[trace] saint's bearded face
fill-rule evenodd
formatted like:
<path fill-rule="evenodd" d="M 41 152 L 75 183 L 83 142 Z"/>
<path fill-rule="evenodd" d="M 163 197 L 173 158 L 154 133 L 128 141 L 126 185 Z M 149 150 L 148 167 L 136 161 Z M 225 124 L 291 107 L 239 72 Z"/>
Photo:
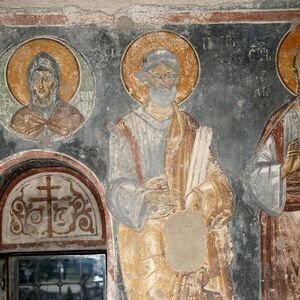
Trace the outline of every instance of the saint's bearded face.
<path fill-rule="evenodd" d="M 51 96 L 54 89 L 55 80 L 52 73 L 50 71 L 46 70 L 37 70 L 32 74 L 31 83 L 31 87 L 33 92 L 36 97 L 36 103 L 41 107 L 46 107 L 50 104 L 52 100 Z"/>
<path fill-rule="evenodd" d="M 176 87 L 178 82 L 178 75 L 174 69 L 166 65 L 162 64 L 152 68 L 152 69 L 148 71 L 148 76 L 149 96 L 151 101 L 155 104 L 164 107 L 169 106 L 174 100 L 176 96 L 177 91 Z"/>
<path fill-rule="evenodd" d="M 295 55 L 294 64 L 294 70 L 296 75 L 297 85 L 297 94 L 299 94 L 300 92 L 300 53 L 297 53 L 296 57 Z"/>

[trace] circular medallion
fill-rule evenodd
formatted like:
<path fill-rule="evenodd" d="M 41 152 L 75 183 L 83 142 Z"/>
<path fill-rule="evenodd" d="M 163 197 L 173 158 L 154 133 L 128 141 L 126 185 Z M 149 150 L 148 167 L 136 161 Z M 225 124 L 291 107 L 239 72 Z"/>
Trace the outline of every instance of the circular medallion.
<path fill-rule="evenodd" d="M 289 31 L 283 38 L 280 43 L 277 50 L 277 70 L 279 77 L 283 84 L 293 95 L 297 95 L 297 80 L 296 75 L 294 69 L 294 61 L 296 54 L 300 52 L 300 25 L 294 29 Z"/>
<path fill-rule="evenodd" d="M 11 132 L 24 139 L 34 141 L 46 146 L 69 137 L 79 129 L 89 117 L 93 109 L 95 97 L 95 79 L 89 64 L 82 55 L 63 41 L 48 36 L 34 38 L 12 46 L 0 55 L 0 91 L 1 95 L 0 110 L 0 123 Z"/>
<path fill-rule="evenodd" d="M 40 53 L 47 53 L 56 61 L 59 67 L 61 84 L 60 83 L 59 93 L 60 99 L 67 102 L 73 97 L 79 85 L 80 79 L 79 65 L 75 56 L 70 49 L 61 42 L 50 38 L 39 38 L 27 41 L 17 48 L 10 58 L 7 65 L 7 81 L 10 91 L 17 101 L 24 105 L 29 104 L 29 90 L 27 82 L 27 72 L 29 65 L 34 57 Z"/>
<path fill-rule="evenodd" d="M 183 37 L 178 35 L 178 34 L 166 31 L 156 31 L 141 35 L 128 46 L 123 55 L 121 66 L 121 76 L 125 89 L 133 99 L 141 103 L 146 103 L 148 100 L 148 89 L 146 83 L 140 81 L 136 76 L 137 73 L 141 71 L 145 57 L 149 54 L 158 49 L 166 50 L 175 55 L 179 66 L 179 73 L 180 77 L 177 86 L 176 102 L 181 103 L 187 99 L 192 94 L 196 87 L 200 76 L 200 64 L 199 59 L 195 50 L 189 42 Z"/>

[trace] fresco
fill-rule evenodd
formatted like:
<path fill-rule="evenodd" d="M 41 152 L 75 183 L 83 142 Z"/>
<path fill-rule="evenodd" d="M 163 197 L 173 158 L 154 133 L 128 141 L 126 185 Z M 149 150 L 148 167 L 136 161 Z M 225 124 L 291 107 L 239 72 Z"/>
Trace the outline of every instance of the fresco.
<path fill-rule="evenodd" d="M 73 249 L 87 253 L 89 249 L 107 255 L 107 299 L 242 299 L 242 300 L 299 298 L 298 204 L 297 195 L 299 155 L 297 115 L 299 87 L 299 29 L 294 22 L 299 12 L 224 12 L 172 11 L 163 18 L 165 10 L 139 13 L 135 7 L 128 18 L 107 16 L 101 24 L 100 13 L 92 16 L 79 12 L 43 17 L 33 15 L 24 20 L 18 15 L 1 20 L 0 69 L 0 212 L 6 221 L 1 220 L 0 267 L 4 256 L 19 251 L 38 253 L 47 250 L 50 254 Z M 79 209 L 72 204 L 75 196 L 83 200 Z M 97 214 L 95 199 L 106 208 Z M 85 212 L 86 221 L 79 222 L 80 209 Z M 71 174 L 74 170 L 80 170 L 81 180 Z M 56 172 L 54 168 L 67 168 L 69 172 Z"/>
<path fill-rule="evenodd" d="M 92 110 L 94 99 L 94 80 L 88 62 L 79 54 L 72 50 L 61 41 L 46 37 L 29 40 L 13 47 L 2 54 L 0 61 L 1 66 L 0 70 L 2 79 L 1 90 L 2 100 L 0 109 L 1 113 L 0 120 L 6 128 L 21 137 L 46 145 L 62 139 L 68 137 L 81 127 L 88 117 Z"/>
<path fill-rule="evenodd" d="M 144 104 L 120 118 L 110 139 L 110 155 L 109 174 L 110 188 L 109 201 L 112 213 L 120 223 L 118 230 L 119 251 L 122 273 L 126 288 L 128 299 L 197 299 L 213 297 L 232 300 L 232 287 L 229 267 L 232 255 L 228 224 L 232 214 L 232 193 L 230 185 L 209 148 L 213 130 L 201 126 L 188 114 L 179 108 L 179 103 L 186 99 L 196 86 L 199 73 L 199 61 L 194 49 L 185 39 L 173 33 L 156 31 L 137 38 L 126 50 L 122 62 L 122 74 L 125 87 L 132 97 Z"/>
<path fill-rule="evenodd" d="M 299 181 L 300 153 L 299 147 L 300 125 L 300 101 L 299 97 L 300 87 L 300 26 L 285 35 L 277 50 L 277 62 L 278 74 L 282 82 L 289 91 L 297 97 L 283 106 L 271 116 L 263 132 L 254 157 L 248 172 L 249 187 L 248 198 L 262 210 L 260 218 L 261 226 L 261 255 L 262 289 L 264 299 L 298 299 L 300 295 L 300 282 L 299 273 L 300 261 L 299 240 L 300 214 Z"/>
<path fill-rule="evenodd" d="M 82 178 L 77 178 L 76 174 L 66 170 L 58 168 L 47 168 L 25 172 L 14 180 L 7 189 L 2 221 L 2 243 L 6 245 L 26 244 L 65 240 L 102 240 L 102 229 L 97 201 L 87 186 L 82 182 Z"/>

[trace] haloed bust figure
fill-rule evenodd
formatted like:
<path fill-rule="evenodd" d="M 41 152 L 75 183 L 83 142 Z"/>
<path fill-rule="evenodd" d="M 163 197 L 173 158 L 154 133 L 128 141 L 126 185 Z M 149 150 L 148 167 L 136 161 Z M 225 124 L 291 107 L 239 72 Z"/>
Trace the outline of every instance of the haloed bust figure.
<path fill-rule="evenodd" d="M 30 96 L 29 105 L 25 106 L 17 111 L 12 118 L 10 124 L 10 128 L 16 132 L 30 139 L 39 141 L 46 144 L 51 142 L 58 137 L 67 136 L 79 127 L 83 123 L 84 118 L 78 110 L 71 105 L 60 100 L 58 92 L 60 85 L 60 71 L 57 63 L 48 53 L 40 53 L 32 59 L 27 71 L 27 83 L 29 88 Z"/>

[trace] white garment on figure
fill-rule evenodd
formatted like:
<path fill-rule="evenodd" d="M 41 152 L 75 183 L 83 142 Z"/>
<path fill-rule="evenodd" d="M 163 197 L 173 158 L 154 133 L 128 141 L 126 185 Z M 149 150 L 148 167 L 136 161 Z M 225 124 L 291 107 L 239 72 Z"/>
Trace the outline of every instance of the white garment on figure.
<path fill-rule="evenodd" d="M 145 203 L 144 197 L 147 190 L 140 184 L 136 175 L 135 166 L 128 140 L 124 136 L 112 134 L 110 140 L 110 158 L 109 163 L 110 195 L 110 210 L 117 219 L 129 227 L 137 230 L 141 230 L 146 222 L 149 211 L 149 205 Z M 130 130 L 137 143 L 140 157 L 143 175 L 146 180 L 165 174 L 164 163 L 164 151 L 166 139 L 171 120 L 158 121 L 146 114 L 143 107 L 140 107 L 124 117 L 123 119 Z"/>
<path fill-rule="evenodd" d="M 249 192 L 253 195 L 248 195 L 248 199 L 251 198 L 259 207 L 261 209 L 271 216 L 277 216 L 281 214 L 285 206 L 286 192 L 286 180 L 281 178 L 281 165 L 277 160 L 276 144 L 272 135 L 270 135 L 264 144 L 257 152 L 251 164 L 250 168 L 248 181 L 250 187 Z M 287 112 L 283 118 L 283 126 L 284 130 L 283 134 L 284 138 L 283 145 L 283 157 L 285 157 L 287 149 L 288 143 L 298 138 L 300 139 L 300 113 L 292 109 Z"/>

